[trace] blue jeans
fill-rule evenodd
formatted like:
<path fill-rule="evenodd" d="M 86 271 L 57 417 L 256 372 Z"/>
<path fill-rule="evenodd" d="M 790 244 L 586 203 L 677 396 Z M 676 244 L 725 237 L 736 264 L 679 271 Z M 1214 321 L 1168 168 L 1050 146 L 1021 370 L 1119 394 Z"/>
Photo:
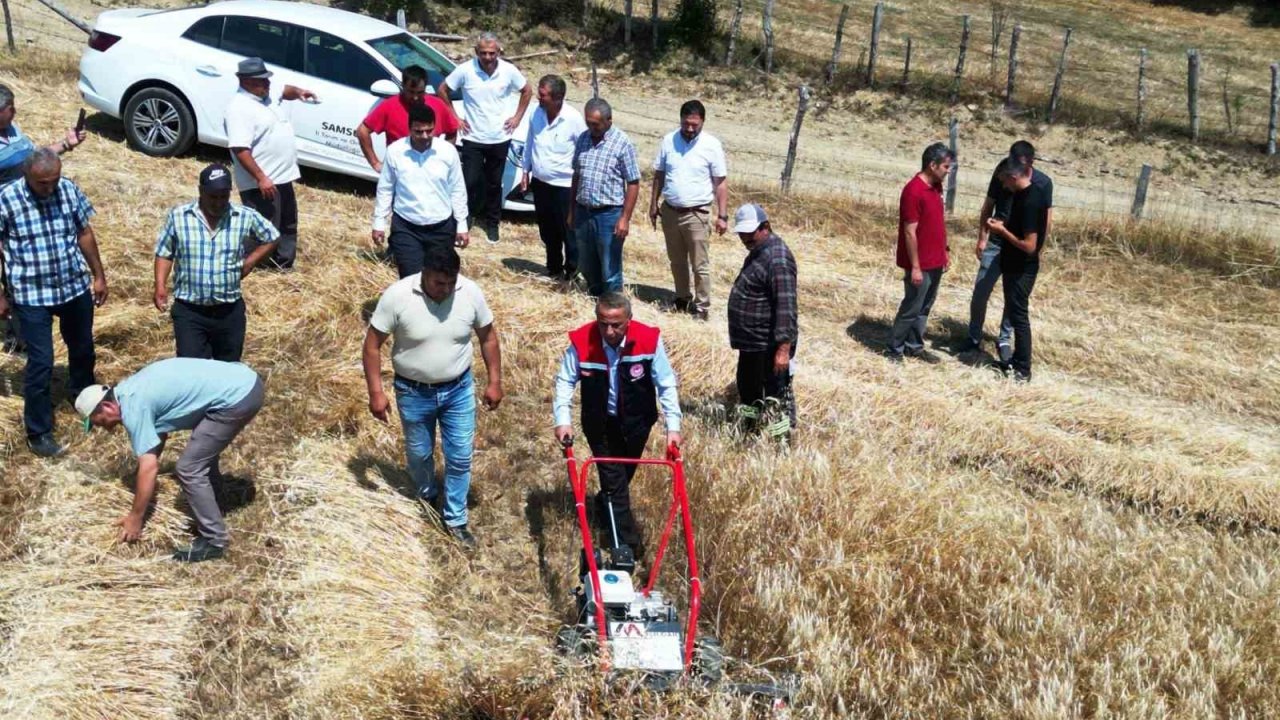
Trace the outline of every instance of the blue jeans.
<path fill-rule="evenodd" d="M 399 413 L 404 430 L 408 470 L 415 483 L 419 497 L 430 502 L 436 498 L 440 491 L 435 476 L 433 454 L 436 424 L 440 425 L 442 450 L 445 461 L 444 503 L 443 516 L 445 524 L 450 527 L 465 525 L 468 521 L 467 504 L 471 473 L 475 427 L 475 413 L 476 405 L 472 375 L 469 370 L 455 382 L 432 386 L 413 382 L 397 376 L 394 383 Z"/>
<path fill-rule="evenodd" d="M 980 344 L 982 340 L 988 301 L 991 294 L 1001 275 L 999 256 L 1002 246 L 998 240 L 990 239 L 983 253 L 977 274 L 970 305 L 969 338 L 976 344 Z M 1013 330 L 1006 310 L 1002 316 L 998 338 L 998 346 L 1006 347 L 1010 346 Z"/>
<path fill-rule="evenodd" d="M 87 291 L 74 299 L 56 306 L 13 305 L 12 312 L 18 322 L 18 334 L 27 347 L 27 358 L 24 379 L 24 422 L 28 438 L 33 439 L 53 431 L 54 418 L 51 391 L 54 351 L 52 331 L 53 319 L 58 317 L 60 333 L 67 348 L 69 377 L 66 390 L 69 397 L 74 400 L 82 389 L 94 383 L 95 354 L 93 336 L 94 303 L 92 293 Z"/>
<path fill-rule="evenodd" d="M 588 284 L 589 294 L 598 296 L 611 291 L 621 291 L 623 286 L 622 255 L 624 242 L 614 237 L 614 228 L 621 215 L 622 207 L 612 206 L 594 210 L 578 204 L 575 210 L 575 233 L 578 246 L 578 266 Z"/>

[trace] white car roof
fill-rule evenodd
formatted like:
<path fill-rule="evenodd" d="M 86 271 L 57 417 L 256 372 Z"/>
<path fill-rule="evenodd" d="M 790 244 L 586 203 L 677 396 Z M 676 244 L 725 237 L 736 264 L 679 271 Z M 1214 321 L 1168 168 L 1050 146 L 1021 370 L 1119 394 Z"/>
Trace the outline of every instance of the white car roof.
<path fill-rule="evenodd" d="M 203 15 L 216 15 L 231 14 L 257 17 L 294 23 L 340 36 L 364 40 L 368 40 L 404 32 L 395 25 L 360 14 L 306 2 L 293 2 L 278 0 L 225 0 L 193 9 Z"/>

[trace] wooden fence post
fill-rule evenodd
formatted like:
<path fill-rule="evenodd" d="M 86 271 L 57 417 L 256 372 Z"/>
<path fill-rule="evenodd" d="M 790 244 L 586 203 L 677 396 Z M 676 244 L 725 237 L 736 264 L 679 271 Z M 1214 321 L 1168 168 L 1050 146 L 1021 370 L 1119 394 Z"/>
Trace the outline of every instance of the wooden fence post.
<path fill-rule="evenodd" d="M 743 0 L 735 0 L 734 13 L 730 29 L 725 61 L 725 66 L 730 66 L 733 64 L 736 42 L 740 29 L 743 12 Z"/>
<path fill-rule="evenodd" d="M 870 44 L 866 77 L 866 85 L 871 88 L 874 84 L 875 69 L 877 62 L 880 31 L 883 19 L 883 13 L 884 7 L 883 2 L 877 2 L 874 8 Z"/>
<path fill-rule="evenodd" d="M 963 19 L 962 34 L 950 101 L 953 104 L 958 101 L 971 31 L 971 19 L 969 15 L 964 15 Z"/>
<path fill-rule="evenodd" d="M 773 14 L 774 6 L 774 0 L 766 0 L 763 10 L 763 14 L 762 29 L 765 41 L 765 71 L 766 75 L 771 75 L 773 66 L 774 46 Z"/>
<path fill-rule="evenodd" d="M 1022 27 L 1020 23 L 1016 23 L 1011 34 L 1010 43 L 1007 82 L 1006 89 L 1005 108 L 1010 110 L 1013 106 L 1013 102 L 1015 87 L 1017 67 L 1017 54 L 1020 36 Z"/>
<path fill-rule="evenodd" d="M 799 135 L 804 118 L 809 108 L 811 93 L 808 85 L 801 85 L 798 90 L 798 107 L 796 117 L 790 134 L 788 151 L 781 179 L 781 189 L 783 193 L 788 193 L 791 187 L 792 177 L 797 152 Z"/>
<path fill-rule="evenodd" d="M 912 38 L 907 35 L 906 42 L 905 55 L 903 73 L 901 82 L 901 86 L 904 90 L 908 87 L 912 52 Z"/>
<path fill-rule="evenodd" d="M 1145 163 L 1142 168 L 1138 179 L 1132 208 L 1131 215 L 1134 220 L 1141 220 L 1143 215 L 1152 169 L 1151 165 Z"/>
<path fill-rule="evenodd" d="M 593 60 L 591 67 L 591 82 L 593 98 L 599 98 L 599 87 L 597 67 Z"/>
<path fill-rule="evenodd" d="M 1143 131 L 1145 123 L 1145 104 L 1147 91 L 1146 80 L 1147 49 L 1145 47 L 1140 50 L 1138 73 L 1137 108 L 1137 115 L 1136 119 L 1137 131 L 1141 134 Z"/>
<path fill-rule="evenodd" d="M 659 0 L 652 0 L 651 11 L 651 35 L 652 49 L 656 51 L 659 46 L 659 15 L 660 9 L 659 4 Z"/>
<path fill-rule="evenodd" d="M 1069 45 L 1072 33 L 1072 28 L 1068 27 L 1065 30 L 1062 50 L 1051 94 L 1047 115 L 1047 121 L 1050 125 L 1054 122 L 1054 118 L 1059 101 L 1064 76 L 1066 68 L 1067 58 Z"/>
<path fill-rule="evenodd" d="M 8 49 L 11 54 L 16 54 L 16 47 L 13 32 L 12 20 L 8 0 L 0 0 L 0 5 L 2 5 L 6 32 Z"/>
<path fill-rule="evenodd" d="M 956 159 L 953 162 L 951 171 L 948 175 L 945 202 L 945 209 L 948 214 L 954 213 L 955 201 L 957 191 L 958 159 L 958 130 L 959 124 L 957 119 L 952 117 L 949 124 L 949 148 Z"/>
<path fill-rule="evenodd" d="M 831 59 L 826 68 L 825 77 L 825 84 L 832 84 L 841 53 L 844 27 L 849 13 L 849 4 L 843 4 L 837 25 L 833 49 Z"/>
<path fill-rule="evenodd" d="M 1272 63 L 1270 67 L 1271 77 L 1271 97 L 1268 128 L 1267 155 L 1274 155 L 1277 151 L 1277 126 L 1280 113 L 1280 63 Z"/>
<path fill-rule="evenodd" d="M 1191 139 L 1198 142 L 1200 131 L 1200 121 L 1198 109 L 1200 64 L 1200 54 L 1198 49 L 1192 49 L 1187 51 L 1188 65 L 1188 107 Z"/>
<path fill-rule="evenodd" d="M 589 22 L 592 0 L 583 0 L 582 27 L 584 31 L 587 29 Z"/>
<path fill-rule="evenodd" d="M 624 0 L 624 46 L 630 48 L 632 41 L 633 0 Z"/>

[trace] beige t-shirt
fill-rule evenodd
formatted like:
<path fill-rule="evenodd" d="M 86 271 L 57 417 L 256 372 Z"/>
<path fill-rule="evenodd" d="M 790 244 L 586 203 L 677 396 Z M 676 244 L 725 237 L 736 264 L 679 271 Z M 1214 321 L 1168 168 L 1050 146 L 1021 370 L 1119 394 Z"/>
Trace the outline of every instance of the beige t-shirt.
<path fill-rule="evenodd" d="M 393 336 L 392 363 L 396 374 L 413 381 L 425 383 L 437 383 L 453 380 L 468 370 L 472 363 L 472 335 L 474 331 L 492 324 L 494 318 L 481 289 L 472 281 L 459 275 L 455 292 L 442 303 L 433 302 L 421 289 L 421 274 L 414 274 L 391 285 L 382 295 L 370 319 L 370 324 L 375 330 Z"/>

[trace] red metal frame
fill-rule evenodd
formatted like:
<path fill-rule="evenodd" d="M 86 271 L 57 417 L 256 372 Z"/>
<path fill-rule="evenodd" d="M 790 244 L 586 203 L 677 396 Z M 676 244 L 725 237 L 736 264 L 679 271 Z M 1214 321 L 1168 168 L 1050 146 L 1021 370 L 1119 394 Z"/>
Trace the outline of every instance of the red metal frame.
<path fill-rule="evenodd" d="M 689 610 L 684 651 L 684 663 L 686 671 L 691 670 L 701 601 L 701 587 L 696 555 L 693 526 L 688 500 L 683 461 L 679 448 L 673 444 L 668 446 L 665 459 L 592 457 L 585 460 L 579 465 L 575 459 L 571 442 L 563 448 L 575 502 L 579 525 L 594 593 L 595 618 L 603 663 L 607 669 L 607 623 L 603 606 L 599 570 L 596 562 L 591 530 L 586 514 L 586 488 L 591 465 L 605 463 L 666 466 L 672 471 L 672 500 L 663 532 L 643 594 L 649 596 L 655 586 L 674 526 L 676 515 L 681 516 L 688 561 L 690 589 Z"/>

